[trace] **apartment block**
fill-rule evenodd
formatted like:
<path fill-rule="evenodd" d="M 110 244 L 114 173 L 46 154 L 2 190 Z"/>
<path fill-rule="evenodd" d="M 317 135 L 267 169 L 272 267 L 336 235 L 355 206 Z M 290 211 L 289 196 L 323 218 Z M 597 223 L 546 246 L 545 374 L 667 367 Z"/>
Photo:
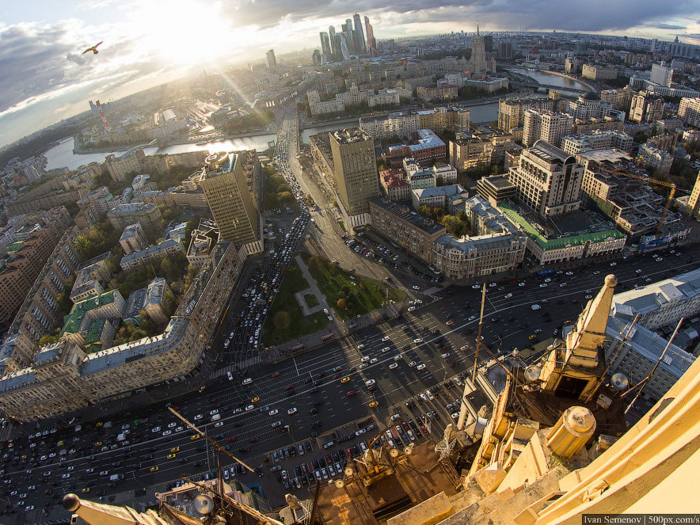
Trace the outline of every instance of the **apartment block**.
<path fill-rule="evenodd" d="M 142 148 L 129 151 L 118 157 L 113 154 L 107 156 L 104 164 L 110 176 L 114 182 L 120 183 L 131 179 L 132 176 L 139 173 L 143 173 L 145 165 L 145 154 Z"/>
<path fill-rule="evenodd" d="M 166 256 L 174 256 L 181 252 L 185 251 L 181 241 L 170 238 L 147 248 L 124 256 L 120 262 L 120 267 L 125 271 L 133 270 L 151 261 L 155 261 Z"/>
<path fill-rule="evenodd" d="M 580 206 L 580 192 L 583 175 L 583 167 L 577 163 L 575 157 L 568 155 L 562 150 L 543 141 L 539 141 L 531 148 L 524 150 L 520 156 L 518 166 L 510 168 L 508 176 L 509 180 L 516 188 L 516 194 L 519 201 L 525 204 L 542 216 L 551 216 L 578 210 Z"/>
<path fill-rule="evenodd" d="M 567 104 L 567 111 L 575 120 L 586 121 L 593 119 L 601 119 L 609 116 L 612 109 L 612 102 L 603 101 L 595 92 L 589 92 L 579 96 L 575 101 L 569 101 Z"/>
<path fill-rule="evenodd" d="M 125 393 L 141 388 L 196 374 L 202 361 L 203 354 L 212 343 L 215 332 L 231 291 L 241 271 L 242 261 L 231 243 L 219 243 L 212 258 L 200 272 L 162 334 L 87 354 L 80 345 L 64 338 L 57 343 L 45 347 L 34 355 L 31 367 L 22 369 L 0 379 L 0 408 L 7 417 L 23 422 L 54 416 L 109 400 L 122 398 Z"/>
<path fill-rule="evenodd" d="M 685 97 L 681 99 L 678 112 L 678 116 L 688 125 L 696 127 L 700 127 L 700 98 L 693 98 Z"/>
<path fill-rule="evenodd" d="M 663 97 L 651 95 L 645 92 L 640 92 L 633 96 L 630 108 L 629 120 L 638 123 L 652 123 L 663 118 L 664 105 L 664 101 Z"/>
<path fill-rule="evenodd" d="M 617 79 L 619 72 L 617 68 L 608 68 L 600 66 L 594 65 L 584 64 L 582 67 L 582 78 L 589 79 L 595 81 Z"/>
<path fill-rule="evenodd" d="M 620 131 L 599 131 L 595 131 L 566 136 L 562 138 L 561 145 L 561 149 L 570 155 L 574 155 L 591 150 L 604 149 L 617 149 L 626 152 L 631 151 L 633 144 L 633 138 L 625 133 Z"/>
<path fill-rule="evenodd" d="M 439 87 L 428 87 L 420 86 L 416 88 L 416 92 L 418 99 L 425 101 L 449 101 L 457 99 L 458 95 L 458 87 L 450 84 L 444 84 Z"/>
<path fill-rule="evenodd" d="M 414 209 L 417 210 L 422 206 L 446 208 L 449 200 L 456 195 L 468 196 L 468 192 L 459 184 L 452 185 L 412 190 L 412 204 Z"/>
<path fill-rule="evenodd" d="M 428 166 L 438 162 L 447 162 L 447 149 L 445 144 L 435 133 L 428 129 L 420 129 L 412 134 L 412 140 L 410 144 L 398 145 L 389 147 L 389 162 L 392 167 L 397 167 L 401 165 L 405 157 L 412 157 L 420 164 L 424 166 Z"/>
<path fill-rule="evenodd" d="M 216 171 L 211 170 L 203 172 L 200 181 L 211 211 L 220 233 L 221 240 L 233 242 L 236 247 L 245 246 L 249 253 L 258 253 L 263 250 L 262 227 L 259 208 L 254 198 L 247 180 L 242 160 L 239 155 L 230 154 L 228 163 Z"/>
<path fill-rule="evenodd" d="M 556 113 L 548 111 L 528 109 L 524 115 L 523 143 L 529 147 L 534 145 L 538 140 L 542 140 L 554 146 L 559 146 L 562 137 L 570 134 L 574 123 L 574 119 L 571 115 L 563 113 Z"/>
<path fill-rule="evenodd" d="M 439 237 L 445 233 L 445 227 L 411 210 L 408 206 L 380 198 L 374 198 L 370 202 L 371 228 L 428 263 L 432 263 L 433 257 L 433 244 Z"/>
<path fill-rule="evenodd" d="M 163 220 L 160 211 L 156 205 L 148 203 L 130 203 L 128 204 L 122 204 L 114 208 L 107 213 L 107 217 L 109 221 L 116 230 L 122 230 L 128 226 L 135 223 L 139 223 L 144 232 L 160 232 L 162 229 L 162 224 Z"/>
<path fill-rule="evenodd" d="M 134 223 L 124 228 L 119 240 L 119 243 L 123 250 L 125 255 L 129 255 L 147 248 L 149 244 L 142 227 L 139 223 Z"/>
<path fill-rule="evenodd" d="M 556 101 L 550 98 L 528 97 L 519 97 L 517 98 L 508 98 L 499 100 L 498 128 L 506 132 L 511 133 L 513 128 L 518 128 L 524 126 L 524 113 L 529 109 L 555 111 Z"/>
<path fill-rule="evenodd" d="M 369 223 L 369 201 L 380 195 L 379 181 L 374 150 L 374 140 L 359 128 L 352 128 L 340 130 L 330 133 L 330 147 L 332 155 L 334 169 L 333 176 L 339 200 L 353 227 L 362 224 Z"/>
<path fill-rule="evenodd" d="M 506 153 L 516 151 L 522 148 L 515 143 L 515 137 L 511 134 L 498 131 L 485 133 L 481 132 L 462 134 L 453 141 L 449 141 L 449 155 L 450 163 L 457 169 L 458 173 L 462 173 L 470 169 L 489 165 L 498 164 L 504 161 Z"/>

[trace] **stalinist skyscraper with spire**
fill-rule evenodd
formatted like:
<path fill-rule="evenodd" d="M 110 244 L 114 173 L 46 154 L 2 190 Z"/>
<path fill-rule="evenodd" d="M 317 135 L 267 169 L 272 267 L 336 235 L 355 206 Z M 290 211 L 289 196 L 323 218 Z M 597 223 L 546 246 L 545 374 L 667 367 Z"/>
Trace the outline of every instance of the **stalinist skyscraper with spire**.
<path fill-rule="evenodd" d="M 496 62 L 494 58 L 487 58 L 486 55 L 484 42 L 479 32 L 478 21 L 476 33 L 472 43 L 471 56 L 469 63 L 469 72 L 472 79 L 481 79 L 487 76 L 487 72 L 496 73 Z"/>

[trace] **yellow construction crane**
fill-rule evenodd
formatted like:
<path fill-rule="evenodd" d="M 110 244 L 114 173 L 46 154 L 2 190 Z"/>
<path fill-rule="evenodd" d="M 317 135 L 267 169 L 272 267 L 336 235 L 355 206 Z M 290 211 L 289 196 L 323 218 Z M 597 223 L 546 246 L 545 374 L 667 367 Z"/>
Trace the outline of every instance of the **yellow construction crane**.
<path fill-rule="evenodd" d="M 660 233 L 666 220 L 668 212 L 677 191 L 688 191 L 678 188 L 676 184 L 655 179 L 652 178 L 630 173 L 620 169 L 605 168 L 599 165 L 598 168 L 600 172 L 612 175 L 635 179 L 643 181 L 649 184 L 653 184 L 668 187 L 670 190 L 665 207 L 662 213 L 655 233 Z"/>

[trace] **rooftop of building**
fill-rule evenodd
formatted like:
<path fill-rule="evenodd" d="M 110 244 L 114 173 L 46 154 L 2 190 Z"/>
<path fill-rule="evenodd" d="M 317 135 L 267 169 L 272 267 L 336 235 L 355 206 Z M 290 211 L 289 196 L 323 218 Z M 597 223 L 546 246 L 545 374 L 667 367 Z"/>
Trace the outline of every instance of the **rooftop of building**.
<path fill-rule="evenodd" d="M 381 197 L 370 200 L 370 203 L 375 205 L 407 222 L 429 234 L 435 234 L 446 228 L 438 223 L 411 210 L 407 205 L 398 203 Z"/>
<path fill-rule="evenodd" d="M 134 236 L 138 234 L 139 230 L 142 230 L 140 223 L 135 223 L 125 227 L 119 240 L 125 240 Z"/>
<path fill-rule="evenodd" d="M 543 140 L 538 140 L 533 146 L 525 151 L 525 152 L 540 158 L 551 164 L 559 163 L 563 164 L 569 159 L 574 157 L 569 155 L 563 150 L 555 146 L 554 146 Z"/>
<path fill-rule="evenodd" d="M 74 304 L 69 314 L 64 317 L 64 325 L 61 336 L 67 333 L 76 333 L 79 331 L 83 318 L 88 311 L 111 304 L 115 301 L 115 291 L 111 290 L 98 296 L 94 296 L 78 303 Z"/>
<path fill-rule="evenodd" d="M 140 310 L 143 310 L 144 303 L 147 290 L 147 286 L 133 291 L 130 294 L 126 303 L 125 313 L 123 317 L 125 320 L 134 319 L 140 316 Z"/>
<path fill-rule="evenodd" d="M 506 201 L 499 201 L 498 208 L 513 222 L 534 242 L 543 250 L 550 250 L 583 245 L 589 242 L 593 244 L 613 239 L 622 239 L 627 238 L 624 234 L 613 228 L 607 223 L 593 223 L 590 216 L 582 212 L 576 212 L 556 217 L 556 222 L 550 221 L 544 221 L 533 214 L 521 209 L 517 210 Z M 600 229 L 592 231 L 595 227 Z"/>
<path fill-rule="evenodd" d="M 128 255 L 126 255 L 120 260 L 120 264 L 127 263 L 168 249 L 175 247 L 179 244 L 183 243 L 178 239 L 168 238 L 155 245 Z"/>
<path fill-rule="evenodd" d="M 495 250 L 507 250 L 511 245 L 513 238 L 511 234 L 505 233 L 506 234 L 488 235 L 457 238 L 449 234 L 444 234 L 437 238 L 435 242 L 446 247 L 467 253 L 475 249 L 477 253 L 483 252 L 487 252 Z"/>
<path fill-rule="evenodd" d="M 106 319 L 100 319 L 92 322 L 90 325 L 87 332 L 84 345 L 88 353 L 100 351 L 102 347 L 101 339 L 105 326 L 109 321 Z"/>
<path fill-rule="evenodd" d="M 652 312 L 664 307 L 676 301 L 689 299 L 700 295 L 700 269 L 689 272 L 638 288 L 614 295 L 613 306 L 614 315 L 631 321 L 637 313 L 644 314 Z"/>
<path fill-rule="evenodd" d="M 144 308 L 151 305 L 159 305 L 162 303 L 163 299 L 167 286 L 165 279 L 161 277 L 155 279 L 148 284 L 146 296 L 144 302 Z"/>
<path fill-rule="evenodd" d="M 358 127 L 354 128 L 346 128 L 337 130 L 330 133 L 339 144 L 349 144 L 357 142 L 368 141 L 374 140 L 362 130 Z"/>
<path fill-rule="evenodd" d="M 494 175 L 492 176 L 484 177 L 478 180 L 476 184 L 486 184 L 492 186 L 497 189 L 503 189 L 514 188 L 514 186 L 508 179 L 507 175 Z"/>
<path fill-rule="evenodd" d="M 418 199 L 423 199 L 442 196 L 447 197 L 467 192 L 465 188 L 459 184 L 449 185 L 436 187 L 426 188 L 411 190 Z M 432 172 L 429 172 L 432 176 Z"/>
<path fill-rule="evenodd" d="M 122 214 L 128 214 L 141 212 L 157 210 L 157 206 L 151 203 L 133 202 L 132 203 L 122 204 L 119 205 L 107 212 L 107 216 L 112 216 Z"/>

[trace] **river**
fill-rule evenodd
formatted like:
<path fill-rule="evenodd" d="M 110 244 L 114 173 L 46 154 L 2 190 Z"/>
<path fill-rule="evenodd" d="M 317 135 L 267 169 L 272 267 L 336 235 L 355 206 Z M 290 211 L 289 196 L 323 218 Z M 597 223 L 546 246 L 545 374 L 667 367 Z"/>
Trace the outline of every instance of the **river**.
<path fill-rule="evenodd" d="M 540 83 L 552 86 L 556 86 L 562 90 L 576 95 L 577 97 L 580 93 L 573 91 L 567 91 L 567 88 L 586 91 L 590 91 L 590 88 L 586 85 L 573 79 L 556 75 L 543 71 L 532 71 L 520 68 L 508 68 L 508 70 L 532 78 Z"/>
<path fill-rule="evenodd" d="M 276 135 L 270 134 L 252 137 L 243 137 L 224 141 L 207 143 L 201 146 L 194 144 L 171 145 L 163 148 L 149 147 L 144 149 L 145 155 L 174 154 L 203 150 L 207 150 L 213 153 L 221 151 L 236 151 L 254 149 L 261 151 L 268 149 L 268 142 L 276 140 Z M 73 139 L 71 138 L 60 142 L 57 146 L 48 150 L 44 155 L 47 160 L 47 169 L 67 168 L 73 171 L 82 165 L 86 165 L 92 162 L 103 162 L 107 156 L 112 153 L 119 156 L 129 149 L 116 149 L 112 152 L 73 154 Z M 495 121 L 498 117 L 498 102 L 469 107 L 472 122 L 478 123 Z M 349 126 L 349 123 L 335 123 L 326 125 L 312 127 L 302 131 L 302 142 L 307 144 L 309 136 L 324 131 L 332 131 Z"/>

